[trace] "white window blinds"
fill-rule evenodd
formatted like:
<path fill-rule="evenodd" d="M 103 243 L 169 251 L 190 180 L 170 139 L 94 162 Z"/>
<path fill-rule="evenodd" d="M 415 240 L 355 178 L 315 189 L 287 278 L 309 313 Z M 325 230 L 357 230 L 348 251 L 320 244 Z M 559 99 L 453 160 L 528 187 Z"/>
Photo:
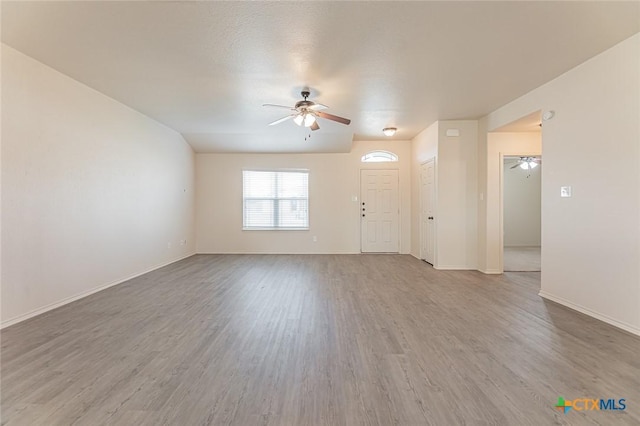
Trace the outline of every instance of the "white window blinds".
<path fill-rule="evenodd" d="M 265 171 L 243 170 L 243 229 L 247 230 L 256 229 L 309 229 L 308 198 L 308 170 L 284 171 Z"/>

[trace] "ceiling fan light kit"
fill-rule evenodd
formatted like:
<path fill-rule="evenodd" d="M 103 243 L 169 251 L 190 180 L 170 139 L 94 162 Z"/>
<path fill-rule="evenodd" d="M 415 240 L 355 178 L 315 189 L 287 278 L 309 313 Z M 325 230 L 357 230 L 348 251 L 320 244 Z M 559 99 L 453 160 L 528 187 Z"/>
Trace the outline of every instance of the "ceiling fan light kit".
<path fill-rule="evenodd" d="M 393 127 L 387 127 L 382 130 L 384 134 L 385 135 L 389 137 L 390 137 L 396 134 L 397 128 Z"/>
<path fill-rule="evenodd" d="M 532 169 L 536 167 L 537 167 L 537 163 L 533 161 L 529 161 L 531 162 L 524 162 L 520 164 L 520 168 L 525 170 Z"/>
<path fill-rule="evenodd" d="M 295 124 L 299 126 L 310 127 L 315 123 L 316 119 L 314 115 L 309 113 L 303 113 L 305 114 L 300 114 L 295 116 L 294 119 Z"/>
<path fill-rule="evenodd" d="M 299 101 L 292 107 L 274 104 L 263 104 L 263 106 L 268 107 L 284 108 L 293 112 L 291 114 L 269 123 L 270 126 L 278 124 L 291 119 L 299 126 L 309 127 L 313 132 L 320 128 L 316 118 L 321 118 L 337 122 L 342 124 L 349 125 L 352 120 L 321 111 L 329 108 L 325 105 L 308 100 L 310 93 L 308 89 L 304 89 L 301 93 L 303 100 Z"/>
<path fill-rule="evenodd" d="M 509 169 L 513 169 L 518 167 L 529 172 L 527 178 L 530 176 L 531 170 L 538 166 L 541 162 L 541 159 L 534 157 L 520 157 L 514 165 Z"/>
<path fill-rule="evenodd" d="M 315 116 L 312 114 L 307 113 L 304 117 L 304 126 L 306 127 L 310 127 L 316 120 Z"/>

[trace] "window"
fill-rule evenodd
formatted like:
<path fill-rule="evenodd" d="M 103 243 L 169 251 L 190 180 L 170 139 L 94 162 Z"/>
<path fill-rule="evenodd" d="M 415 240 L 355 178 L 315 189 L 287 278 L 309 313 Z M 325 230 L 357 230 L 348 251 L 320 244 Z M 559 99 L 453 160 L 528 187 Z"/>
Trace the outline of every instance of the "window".
<path fill-rule="evenodd" d="M 379 150 L 377 151 L 373 151 L 368 153 L 361 157 L 361 162 L 398 162 L 398 156 L 391 152 Z"/>
<path fill-rule="evenodd" d="M 308 201 L 308 170 L 276 171 L 265 171 L 243 170 L 243 229 L 247 230 L 258 229 L 309 229 Z"/>

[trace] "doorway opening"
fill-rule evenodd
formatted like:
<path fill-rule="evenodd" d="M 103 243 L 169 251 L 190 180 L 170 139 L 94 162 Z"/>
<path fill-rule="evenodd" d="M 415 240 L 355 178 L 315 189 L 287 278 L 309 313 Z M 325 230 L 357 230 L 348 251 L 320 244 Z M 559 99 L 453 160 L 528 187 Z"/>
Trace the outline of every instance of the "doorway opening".
<path fill-rule="evenodd" d="M 529 156 L 525 155 L 517 156 L 508 155 L 503 157 L 502 167 L 503 175 L 502 193 L 503 205 L 503 272 L 536 272 L 541 271 L 541 181 L 542 165 L 541 156 Z"/>
<path fill-rule="evenodd" d="M 504 184 L 505 174 L 509 178 L 516 169 L 509 169 L 505 172 L 505 157 L 516 157 L 515 162 L 522 157 L 530 157 L 543 160 L 542 143 L 543 132 L 541 127 L 542 117 L 541 111 L 535 111 L 508 124 L 487 133 L 487 194 L 479 194 L 481 199 L 486 195 L 486 244 L 484 273 L 500 274 L 504 272 L 504 248 L 505 244 L 504 235 Z M 542 238 L 540 243 L 542 260 L 544 257 L 544 243 Z M 542 172 L 542 167 L 538 166 Z M 519 169 L 524 173 L 524 169 Z"/>

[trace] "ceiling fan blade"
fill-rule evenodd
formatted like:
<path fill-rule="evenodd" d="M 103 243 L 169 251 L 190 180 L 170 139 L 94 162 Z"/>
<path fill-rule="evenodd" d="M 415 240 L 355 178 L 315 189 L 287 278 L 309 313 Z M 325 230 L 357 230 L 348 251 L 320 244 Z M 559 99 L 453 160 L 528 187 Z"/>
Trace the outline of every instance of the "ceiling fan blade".
<path fill-rule="evenodd" d="M 328 106 L 322 104 L 316 103 L 315 104 L 309 107 L 308 109 L 315 111 L 319 111 L 321 110 L 328 109 Z"/>
<path fill-rule="evenodd" d="M 347 125 L 349 125 L 351 121 L 352 120 L 348 119 L 331 114 L 319 111 L 315 113 L 317 114 L 317 116 Z"/>
<path fill-rule="evenodd" d="M 275 104 L 264 104 L 261 106 L 266 107 L 270 107 L 283 108 L 291 110 L 296 110 L 290 106 L 279 105 Z"/>
<path fill-rule="evenodd" d="M 296 114 L 292 114 L 287 116 L 286 116 L 268 124 L 270 126 L 278 124 L 290 119 L 294 117 L 295 115 Z"/>
<path fill-rule="evenodd" d="M 517 163 L 511 167 L 509 168 L 512 169 L 513 169 L 520 166 L 520 163 L 519 162 Z"/>
<path fill-rule="evenodd" d="M 319 126 L 317 121 L 314 121 L 314 122 L 310 127 L 311 130 L 314 131 L 319 129 L 321 127 Z"/>

